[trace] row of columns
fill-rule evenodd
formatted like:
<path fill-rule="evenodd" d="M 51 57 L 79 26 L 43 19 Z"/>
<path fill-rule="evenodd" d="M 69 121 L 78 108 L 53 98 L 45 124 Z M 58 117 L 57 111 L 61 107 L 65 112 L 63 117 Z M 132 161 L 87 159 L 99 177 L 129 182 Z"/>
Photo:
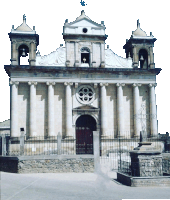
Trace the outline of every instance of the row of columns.
<path fill-rule="evenodd" d="M 19 82 L 15 81 L 10 81 L 11 89 L 11 137 L 18 137 L 18 102 L 17 98 L 18 94 L 18 88 Z M 66 136 L 72 136 L 72 92 L 71 87 L 74 83 L 65 82 L 65 95 L 66 129 Z M 37 82 L 32 81 L 27 83 L 30 85 L 30 137 L 36 136 L 36 88 Z M 48 136 L 54 136 L 54 88 L 55 82 L 45 82 L 48 86 Z M 122 137 L 124 133 L 124 119 L 123 96 L 123 89 L 124 83 L 117 83 L 117 109 L 118 129 L 119 137 Z M 151 135 L 156 137 L 157 133 L 157 122 L 156 107 L 155 88 L 156 84 L 149 84 L 150 92 L 149 96 L 150 102 L 150 119 Z M 140 100 L 139 97 L 139 88 L 142 84 L 135 83 L 133 86 L 133 90 L 134 112 L 134 136 L 139 136 L 141 129 L 141 124 L 139 121 Z M 107 112 L 107 99 L 106 88 L 108 85 L 108 83 L 100 83 L 101 91 L 100 90 L 101 96 L 101 132 L 103 136 L 107 131 L 108 126 L 107 121 L 108 117 Z"/>

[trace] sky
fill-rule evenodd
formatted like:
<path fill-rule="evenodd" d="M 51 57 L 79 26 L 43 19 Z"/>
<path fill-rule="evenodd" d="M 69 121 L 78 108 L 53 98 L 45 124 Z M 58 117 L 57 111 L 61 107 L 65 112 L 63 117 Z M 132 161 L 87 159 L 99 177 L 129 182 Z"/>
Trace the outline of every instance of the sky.
<path fill-rule="evenodd" d="M 154 46 L 154 50 L 155 68 L 162 68 L 161 73 L 157 76 L 156 99 L 157 108 L 158 130 L 159 133 L 164 134 L 170 131 L 170 76 L 169 49 L 170 45 L 169 36 L 169 20 L 170 16 L 169 9 L 169 1 L 167 0 L 158 1 L 152 0 L 145 0 L 141 1 L 137 0 L 120 0 L 116 1 L 112 0 L 92 0 L 84 0 L 85 7 L 81 5 L 80 0 L 62 0 L 64 1 L 52 0 L 45 1 L 35 0 L 24 1 L 18 0 L 9 0 L 7 1 L 1 1 L 0 6 L 1 7 L 0 18 L 1 29 L 0 34 L 1 38 L 0 57 L 0 122 L 4 121 L 10 118 L 10 97 L 9 78 L 4 69 L 4 65 L 9 65 L 11 56 L 11 44 L 8 34 L 11 30 L 13 24 L 16 29 L 23 21 L 23 15 L 26 14 L 26 23 L 32 28 L 35 26 L 36 33 L 39 34 L 39 45 L 37 48 L 40 52 L 42 56 L 50 53 L 58 48 L 62 43 L 65 46 L 62 34 L 63 30 L 63 26 L 66 19 L 70 22 L 74 21 L 81 14 L 81 10 L 84 10 L 86 15 L 91 19 L 100 24 L 103 20 L 106 27 L 105 31 L 108 36 L 106 43 L 113 52 L 120 56 L 125 58 L 125 52 L 123 47 L 126 42 L 126 39 L 129 39 L 133 31 L 135 31 L 137 27 L 137 21 L 139 18 L 140 26 L 149 36 L 150 31 L 157 40 Z"/>

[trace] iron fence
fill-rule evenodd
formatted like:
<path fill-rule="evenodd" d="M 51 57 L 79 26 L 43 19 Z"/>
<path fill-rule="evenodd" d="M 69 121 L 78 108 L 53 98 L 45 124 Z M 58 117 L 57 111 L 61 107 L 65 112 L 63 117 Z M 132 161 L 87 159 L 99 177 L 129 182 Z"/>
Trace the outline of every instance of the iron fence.
<path fill-rule="evenodd" d="M 131 162 L 118 160 L 118 172 L 120 172 L 126 174 L 130 176 L 141 177 L 161 176 L 165 176 L 170 175 L 170 159 L 162 159 L 162 161 L 160 162 L 155 162 L 151 160 L 147 162 Z"/>
<path fill-rule="evenodd" d="M 137 147 L 139 146 L 140 139 L 139 137 L 131 138 L 130 137 L 131 134 L 128 132 L 127 131 L 124 135 L 124 137 L 114 138 L 114 136 L 113 134 L 109 134 L 109 136 L 104 138 L 101 137 L 100 142 L 100 149 L 101 163 L 105 163 L 106 162 L 110 163 L 111 166 L 113 170 L 118 170 L 118 160 L 122 161 L 122 164 L 126 166 L 127 164 L 124 163 L 129 162 L 130 162 L 131 159 L 130 154 L 129 152 L 133 150 Z M 146 142 L 150 142 L 152 143 L 152 147 L 156 148 L 158 151 L 163 152 L 167 152 L 167 150 L 165 147 L 166 144 L 164 140 L 158 136 L 158 137 L 151 138 L 147 138 L 146 141 Z"/>
<path fill-rule="evenodd" d="M 1 155 L 6 156 L 27 156 L 46 155 L 72 155 L 76 154 L 76 141 L 75 139 L 71 139 L 65 138 L 66 139 L 61 139 L 61 135 L 60 137 L 56 136 L 46 137 L 42 136 L 38 136 L 29 138 L 23 137 L 25 136 L 9 138 L 11 137 L 9 136 L 5 136 L 5 135 L 1 137 L 0 138 Z"/>

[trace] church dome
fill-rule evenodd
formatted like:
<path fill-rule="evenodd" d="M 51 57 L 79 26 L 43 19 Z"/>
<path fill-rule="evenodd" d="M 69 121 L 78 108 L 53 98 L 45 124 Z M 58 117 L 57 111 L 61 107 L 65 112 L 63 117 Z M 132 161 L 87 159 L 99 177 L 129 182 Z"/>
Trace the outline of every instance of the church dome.
<path fill-rule="evenodd" d="M 18 31 L 25 31 L 23 32 L 33 31 L 26 23 L 25 15 L 24 14 L 23 23 L 15 29 Z"/>
<path fill-rule="evenodd" d="M 137 28 L 134 32 L 133 30 L 133 36 L 138 37 L 147 37 L 147 36 L 146 32 L 141 29 L 140 26 L 139 20 L 137 20 Z"/>
<path fill-rule="evenodd" d="M 81 14 L 80 16 L 75 19 L 78 20 L 85 18 L 91 20 L 87 15 L 86 17 L 84 10 L 83 11 L 82 9 Z"/>

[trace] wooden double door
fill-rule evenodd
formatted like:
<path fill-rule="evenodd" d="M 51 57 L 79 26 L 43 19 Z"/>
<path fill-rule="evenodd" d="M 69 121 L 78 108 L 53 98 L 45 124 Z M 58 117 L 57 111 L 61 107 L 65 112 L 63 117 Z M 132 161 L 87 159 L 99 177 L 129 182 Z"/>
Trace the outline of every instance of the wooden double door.
<path fill-rule="evenodd" d="M 76 154 L 93 154 L 93 131 L 96 131 L 96 122 L 94 118 L 89 115 L 83 115 L 79 117 L 76 122 Z"/>

